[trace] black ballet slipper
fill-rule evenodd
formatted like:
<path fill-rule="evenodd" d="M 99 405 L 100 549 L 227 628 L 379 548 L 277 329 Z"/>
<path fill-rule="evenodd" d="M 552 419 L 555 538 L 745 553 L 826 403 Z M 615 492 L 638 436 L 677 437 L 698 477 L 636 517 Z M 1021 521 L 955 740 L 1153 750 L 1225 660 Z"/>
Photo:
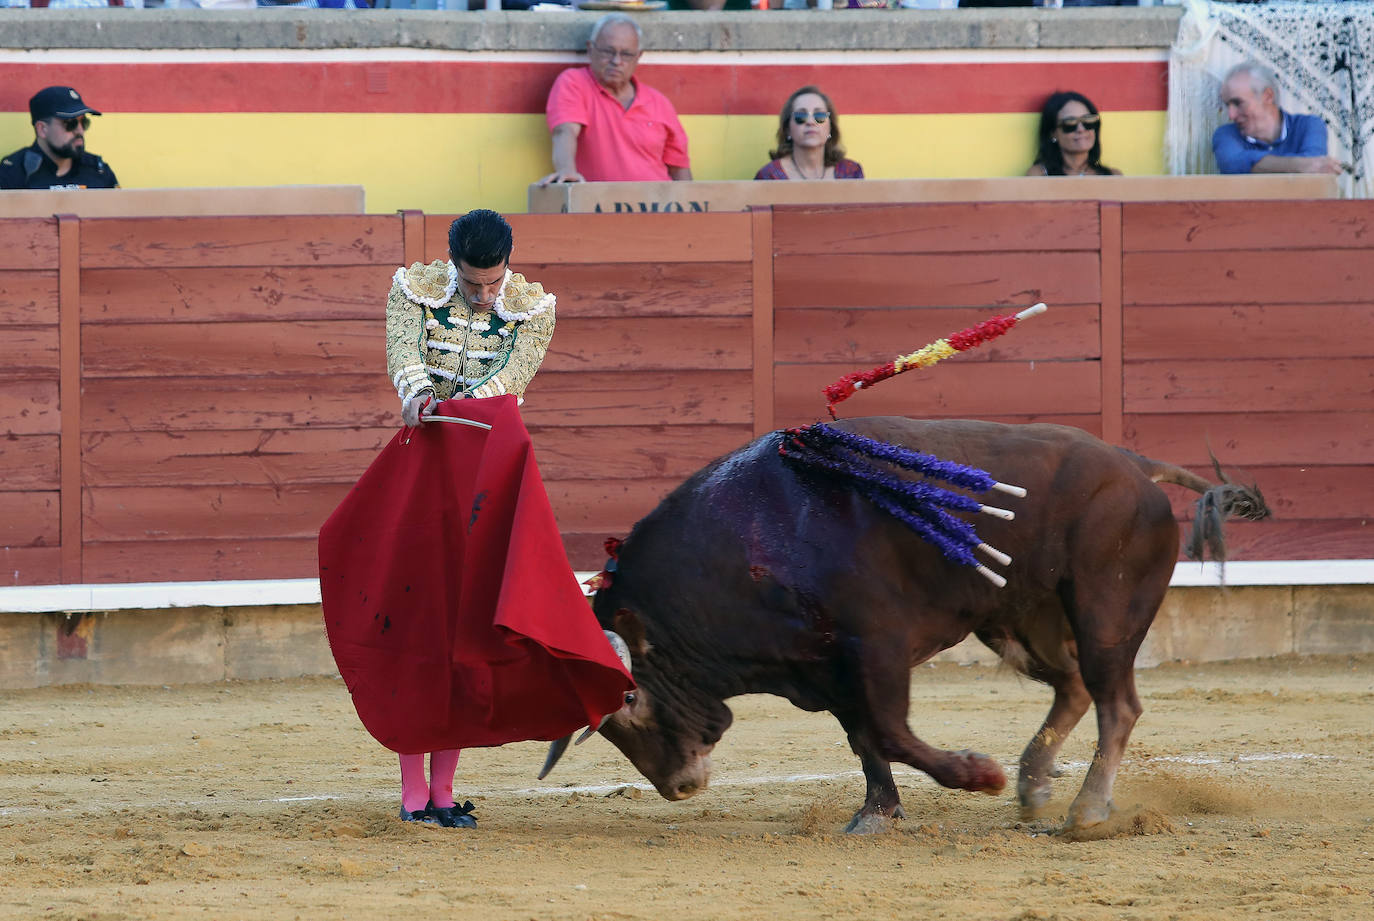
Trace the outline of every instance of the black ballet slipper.
<path fill-rule="evenodd" d="M 475 828 L 477 824 L 475 816 L 470 815 L 475 806 L 469 801 L 465 801 L 461 806 L 437 807 L 431 803 L 427 806 L 426 810 L 441 827 L 456 828 Z"/>
<path fill-rule="evenodd" d="M 399 813 L 400 821 L 407 822 L 418 822 L 428 824 L 443 824 L 438 817 L 434 815 L 432 809 L 429 807 L 412 812 L 407 810 L 402 806 Z"/>

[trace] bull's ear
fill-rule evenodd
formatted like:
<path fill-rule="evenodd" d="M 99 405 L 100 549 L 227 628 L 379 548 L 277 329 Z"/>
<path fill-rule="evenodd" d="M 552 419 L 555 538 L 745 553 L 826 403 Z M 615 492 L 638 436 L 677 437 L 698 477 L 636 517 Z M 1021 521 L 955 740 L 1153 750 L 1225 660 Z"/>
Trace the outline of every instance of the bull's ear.
<path fill-rule="evenodd" d="M 616 613 L 614 619 L 614 630 L 626 643 L 633 656 L 641 657 L 647 654 L 649 648 L 642 623 L 635 612 L 626 608 L 619 608 Z"/>

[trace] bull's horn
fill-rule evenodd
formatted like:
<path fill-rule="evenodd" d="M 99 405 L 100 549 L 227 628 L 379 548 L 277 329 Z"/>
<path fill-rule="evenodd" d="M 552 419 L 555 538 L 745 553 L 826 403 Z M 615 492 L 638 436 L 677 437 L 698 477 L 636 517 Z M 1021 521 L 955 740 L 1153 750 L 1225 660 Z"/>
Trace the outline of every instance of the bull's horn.
<path fill-rule="evenodd" d="M 585 730 L 578 737 L 573 744 L 580 745 L 595 733 L 599 731 L 606 724 L 610 718 L 611 714 L 607 714 L 602 718 L 597 726 L 593 727 L 590 726 Z"/>
<path fill-rule="evenodd" d="M 566 736 L 551 743 L 543 766 L 538 775 L 538 780 L 543 780 L 551 771 L 569 745 L 572 734 Z"/>
<path fill-rule="evenodd" d="M 625 640 L 613 631 L 607 630 L 603 630 L 608 640 L 618 656 L 622 664 L 627 671 L 632 671 L 631 654 L 627 644 Z"/>
<path fill-rule="evenodd" d="M 572 738 L 572 733 L 551 743 L 543 766 L 537 777 L 542 780 L 550 773 L 568 747 Z M 615 631 L 603 630 L 609 642 L 627 671 L 631 670 L 631 655 L 627 643 Z M 596 727 L 588 727 L 574 743 L 579 745 L 605 725 L 612 714 L 606 714 Z"/>

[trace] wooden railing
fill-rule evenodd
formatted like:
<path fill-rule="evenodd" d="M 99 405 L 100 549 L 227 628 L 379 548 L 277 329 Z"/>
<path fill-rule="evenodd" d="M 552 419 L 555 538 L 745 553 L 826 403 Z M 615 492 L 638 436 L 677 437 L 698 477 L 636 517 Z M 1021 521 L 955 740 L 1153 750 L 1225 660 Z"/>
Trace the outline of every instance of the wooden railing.
<path fill-rule="evenodd" d="M 1044 299 L 1052 311 L 981 349 L 889 382 L 842 405 L 842 412 L 1065 422 L 1147 454 L 1209 472 L 1208 445 L 1233 473 L 1259 482 L 1279 520 L 1231 528 L 1233 556 L 1243 559 L 1374 559 L 1374 203 L 1332 201 L 1163 203 L 1033 202 L 782 207 L 721 215 L 515 215 L 515 266 L 559 295 L 557 335 L 523 409 L 574 566 L 599 568 L 603 537 L 622 534 L 688 473 L 760 432 L 824 417 L 821 387 L 846 372 L 879 363 L 985 317 Z M 398 426 L 397 401 L 383 372 L 383 301 L 397 264 L 445 257 L 448 216 L 407 213 L 391 216 L 43 219 L 0 220 L 0 559 L 6 584 L 311 577 L 315 571 L 315 536 L 321 522 Z"/>

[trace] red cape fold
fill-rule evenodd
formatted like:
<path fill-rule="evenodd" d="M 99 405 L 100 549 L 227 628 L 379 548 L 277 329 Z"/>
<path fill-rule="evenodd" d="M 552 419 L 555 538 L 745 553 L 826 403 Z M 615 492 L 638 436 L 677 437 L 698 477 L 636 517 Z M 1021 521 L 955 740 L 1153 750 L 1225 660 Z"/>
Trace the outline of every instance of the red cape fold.
<path fill-rule="evenodd" d="M 597 623 L 569 565 L 514 396 L 446 401 L 436 413 L 490 425 L 490 430 L 457 423 L 427 422 L 414 431 L 402 430 L 388 444 L 320 530 L 319 554 L 324 620 L 333 655 L 365 728 L 385 747 L 404 754 L 558 738 L 619 709 L 633 683 Z"/>

